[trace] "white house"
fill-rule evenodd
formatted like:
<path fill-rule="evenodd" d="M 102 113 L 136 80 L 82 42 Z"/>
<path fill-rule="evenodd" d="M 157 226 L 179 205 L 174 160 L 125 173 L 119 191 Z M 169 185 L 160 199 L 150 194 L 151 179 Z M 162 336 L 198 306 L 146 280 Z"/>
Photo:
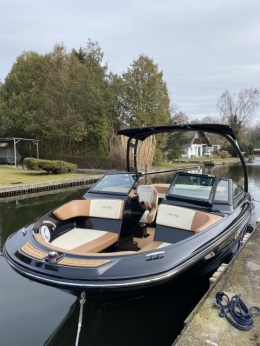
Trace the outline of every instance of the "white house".
<path fill-rule="evenodd" d="M 204 132 L 190 131 L 192 132 L 187 132 L 187 135 L 190 139 L 189 143 L 185 149 L 184 147 L 184 152 L 181 157 L 190 158 L 195 158 L 205 156 L 209 156 L 213 150 L 213 147 Z"/>

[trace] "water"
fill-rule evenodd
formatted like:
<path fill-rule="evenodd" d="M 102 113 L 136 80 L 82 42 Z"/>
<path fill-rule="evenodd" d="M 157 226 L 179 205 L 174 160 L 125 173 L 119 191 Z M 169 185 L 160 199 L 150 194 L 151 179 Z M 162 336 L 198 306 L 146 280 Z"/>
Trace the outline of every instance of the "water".
<path fill-rule="evenodd" d="M 80 336 L 79 345 L 94 346 L 113 345 L 167 346 L 171 345 L 181 330 L 185 319 L 206 291 L 208 287 L 208 280 L 203 280 L 200 284 L 185 288 L 181 291 L 160 291 L 155 295 L 125 302 L 104 304 L 86 301 L 84 308 L 83 323 Z M 74 297 L 55 289 L 32 282 L 15 273 L 9 266 L 1 254 L 0 259 L 0 307 L 0 346 L 33 346 L 44 345 L 48 346 L 75 345 L 79 312 L 79 303 Z M 80 198 L 86 190 L 81 188 L 43 196 L 16 200 L 9 202 L 3 200 L 0 204 L 0 255 L 4 243 L 8 236 L 28 222 L 61 204 L 69 200 Z M 260 159 L 248 164 L 249 178 L 249 189 L 255 200 L 255 214 L 256 218 L 260 216 Z M 206 169 L 206 173 L 214 173 L 224 177 L 233 177 L 242 183 L 242 168 L 236 165 L 232 166 L 225 165 Z M 164 182 L 172 180 L 172 175 L 164 175 Z M 158 177 L 152 176 L 153 183 L 158 181 Z"/>

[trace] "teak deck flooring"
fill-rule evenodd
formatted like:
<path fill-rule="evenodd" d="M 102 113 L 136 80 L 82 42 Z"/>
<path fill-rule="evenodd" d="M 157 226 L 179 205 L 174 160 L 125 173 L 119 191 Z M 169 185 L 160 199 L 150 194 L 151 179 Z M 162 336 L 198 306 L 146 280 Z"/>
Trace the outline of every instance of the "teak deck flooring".
<path fill-rule="evenodd" d="M 138 246 L 140 249 L 152 242 L 154 238 L 155 228 L 153 227 L 147 227 L 147 234 L 149 234 L 149 236 L 145 238 L 134 238 L 134 239 L 138 244 Z"/>

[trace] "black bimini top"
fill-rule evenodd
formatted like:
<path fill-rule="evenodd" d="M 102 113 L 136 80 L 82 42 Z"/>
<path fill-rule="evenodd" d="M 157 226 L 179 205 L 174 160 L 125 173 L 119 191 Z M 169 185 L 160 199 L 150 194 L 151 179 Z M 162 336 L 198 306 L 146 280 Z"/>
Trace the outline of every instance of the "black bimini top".
<path fill-rule="evenodd" d="M 195 131 L 213 133 L 220 135 L 225 138 L 231 143 L 240 159 L 243 168 L 244 174 L 244 189 L 247 193 L 248 189 L 248 176 L 245 161 L 241 152 L 238 145 L 236 137 L 231 127 L 227 125 L 217 124 L 180 124 L 182 125 L 156 126 L 149 126 L 145 127 L 133 128 L 121 130 L 116 133 L 119 135 L 123 135 L 128 137 L 127 154 L 127 169 L 129 172 L 132 168 L 130 165 L 130 147 L 134 148 L 134 162 L 135 160 L 134 168 L 137 172 L 137 162 L 136 158 L 137 154 L 137 145 L 138 141 L 143 141 L 150 136 L 161 133 L 169 133 L 181 131 Z M 135 144 L 131 143 L 131 139 L 135 139 Z"/>
<path fill-rule="evenodd" d="M 162 133 L 169 133 L 177 131 L 195 131 L 208 132 L 217 134 L 221 135 L 225 137 L 231 137 L 236 142 L 236 137 L 231 127 L 226 125 L 218 124 L 183 124 L 181 125 L 159 126 L 153 126 L 134 128 L 121 130 L 116 134 L 127 136 L 127 137 L 137 139 L 143 141 L 148 137 L 155 134 Z"/>

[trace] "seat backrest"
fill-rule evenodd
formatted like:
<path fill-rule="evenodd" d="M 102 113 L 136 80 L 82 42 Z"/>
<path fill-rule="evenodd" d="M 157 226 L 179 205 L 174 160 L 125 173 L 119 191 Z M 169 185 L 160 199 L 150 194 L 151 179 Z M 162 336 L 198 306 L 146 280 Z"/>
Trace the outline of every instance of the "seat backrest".
<path fill-rule="evenodd" d="M 58 219 L 62 220 L 66 220 L 75 217 L 85 216 L 86 217 L 105 218 L 110 219 L 121 220 L 123 216 L 124 202 L 123 200 L 111 199 L 94 199 L 92 200 L 74 200 L 69 202 L 65 204 L 53 211 L 53 213 Z"/>
<path fill-rule="evenodd" d="M 154 186 L 150 185 L 139 185 L 137 189 L 137 193 L 139 200 L 139 202 L 144 202 L 144 203 L 148 208 L 148 212 L 145 213 L 145 218 L 143 221 L 148 223 L 152 223 L 154 221 L 158 207 L 158 193 Z"/>
<path fill-rule="evenodd" d="M 213 225 L 217 222 L 223 218 L 218 215 L 213 214 L 187 208 L 171 205 L 164 204 L 160 204 L 158 211 L 156 222 L 159 225 L 181 229 L 191 231 L 196 233 L 200 232 Z"/>
<path fill-rule="evenodd" d="M 181 241 L 207 229 L 213 226 L 217 222 L 221 220 L 221 216 L 192 209 L 173 205 L 163 204 L 161 203 L 159 206 L 156 221 L 156 227 L 154 237 L 154 241 L 158 241 L 170 243 L 175 243 Z"/>

